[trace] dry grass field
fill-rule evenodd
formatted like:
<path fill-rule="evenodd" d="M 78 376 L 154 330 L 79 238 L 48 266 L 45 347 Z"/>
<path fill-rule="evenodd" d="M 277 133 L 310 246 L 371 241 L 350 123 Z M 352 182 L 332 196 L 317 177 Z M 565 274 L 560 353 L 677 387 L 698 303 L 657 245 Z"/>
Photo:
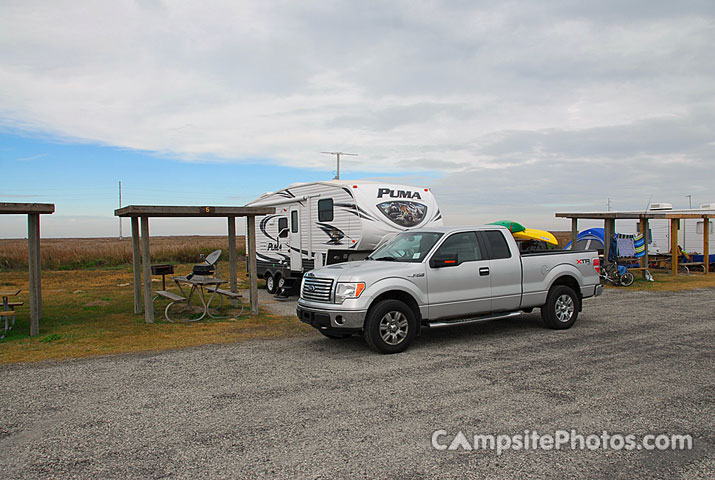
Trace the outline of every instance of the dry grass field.
<path fill-rule="evenodd" d="M 46 269 L 74 269 L 92 267 L 114 266 L 132 263 L 132 249 L 131 238 L 73 238 L 71 239 L 41 239 L 42 266 Z M 223 249 L 223 259 L 228 257 L 228 242 L 226 236 L 181 236 L 167 237 L 157 236 L 151 238 L 151 253 L 153 263 L 172 262 L 184 263 L 197 262 L 200 254 L 206 254 L 217 249 Z M 0 239 L 0 270 L 27 268 L 28 258 L 27 239 Z M 237 236 L 237 249 L 242 256 L 245 252 L 245 237 Z"/>

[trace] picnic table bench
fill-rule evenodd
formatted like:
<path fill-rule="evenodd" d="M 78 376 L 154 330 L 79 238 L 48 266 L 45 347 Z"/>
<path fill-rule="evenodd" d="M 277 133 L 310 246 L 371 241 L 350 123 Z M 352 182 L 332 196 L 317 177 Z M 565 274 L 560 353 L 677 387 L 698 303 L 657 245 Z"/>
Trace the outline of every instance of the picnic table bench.
<path fill-rule="evenodd" d="M 0 318 L 4 318 L 4 330 L 2 335 L 0 338 L 4 338 L 7 333 L 15 324 L 15 307 L 22 306 L 25 302 L 13 301 L 9 301 L 9 297 L 17 296 L 21 290 L 14 287 L 13 289 L 0 291 L 0 296 L 2 299 L 2 310 L 0 310 Z"/>
<path fill-rule="evenodd" d="M 215 287 L 209 287 L 206 289 L 210 292 L 214 292 L 228 297 L 233 299 L 237 299 L 242 297 L 242 295 L 236 292 Z"/>
<path fill-rule="evenodd" d="M 154 292 L 156 295 L 155 299 L 161 297 L 170 300 L 164 311 L 164 315 L 167 321 L 174 322 L 169 313 L 169 309 L 177 303 L 185 302 L 186 304 L 183 311 L 188 311 L 192 309 L 191 300 L 195 293 L 199 299 L 201 304 L 202 314 L 197 318 L 182 320 L 184 321 L 193 322 L 201 320 L 207 315 L 212 318 L 227 318 L 225 317 L 217 317 L 208 310 L 213 300 L 217 295 L 221 300 L 221 304 L 216 308 L 220 308 L 223 303 L 223 297 L 239 301 L 241 310 L 238 316 L 243 313 L 243 305 L 240 300 L 241 294 L 220 288 L 220 285 L 227 282 L 223 279 L 198 275 L 184 276 L 172 277 L 182 294 L 175 293 L 165 290 L 159 290 Z M 186 284 L 192 286 L 187 296 L 181 285 Z M 209 296 L 205 295 L 204 290 L 211 295 Z"/>

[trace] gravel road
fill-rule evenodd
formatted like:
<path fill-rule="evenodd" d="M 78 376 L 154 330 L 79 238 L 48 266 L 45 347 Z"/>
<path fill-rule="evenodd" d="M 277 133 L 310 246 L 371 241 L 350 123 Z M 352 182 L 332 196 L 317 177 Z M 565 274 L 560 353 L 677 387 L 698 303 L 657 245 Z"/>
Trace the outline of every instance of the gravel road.
<path fill-rule="evenodd" d="M 577 324 L 567 331 L 544 330 L 536 313 L 516 319 L 427 332 L 404 354 L 383 357 L 368 350 L 361 339 L 329 340 L 317 334 L 158 353 L 116 356 L 36 365 L 2 367 L 0 374 L 0 478 L 254 478 L 264 476 L 287 478 L 560 478 L 715 478 L 714 391 L 715 290 L 649 294 L 622 290 L 607 290 L 603 297 L 588 300 Z M 603 432 L 627 434 L 689 434 L 694 437 L 692 451 L 534 450 L 505 451 L 500 457 L 492 450 L 439 451 L 431 447 L 432 432 L 440 428 L 448 432 L 440 441 L 447 444 L 460 430 L 469 438 L 477 434 L 520 434 L 526 429 L 543 433 L 574 429 L 583 436 Z"/>

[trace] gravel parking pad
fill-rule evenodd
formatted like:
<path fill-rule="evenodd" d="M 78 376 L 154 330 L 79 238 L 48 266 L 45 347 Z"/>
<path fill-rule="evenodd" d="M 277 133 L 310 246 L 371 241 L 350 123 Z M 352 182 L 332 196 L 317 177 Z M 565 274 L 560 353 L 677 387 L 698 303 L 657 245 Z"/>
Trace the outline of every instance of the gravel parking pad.
<path fill-rule="evenodd" d="M 587 300 L 579 321 L 569 331 L 544 330 L 537 312 L 520 318 L 425 332 L 404 354 L 385 356 L 370 352 L 360 337 L 331 341 L 318 334 L 149 354 L 114 356 L 39 365 L 3 366 L 0 375 L 0 478 L 198 478 L 254 478 L 258 476 L 301 478 L 445 478 L 468 477 L 559 478 L 715 478 L 714 391 L 715 290 L 656 294 L 609 289 L 602 297 Z M 518 434 L 527 429 L 545 433 L 574 429 L 579 433 L 688 434 L 694 436 L 692 451 L 538 450 L 505 451 L 500 457 L 492 450 L 437 451 L 431 445 L 432 431 L 446 429 L 448 442 L 459 430 L 467 434 Z"/>

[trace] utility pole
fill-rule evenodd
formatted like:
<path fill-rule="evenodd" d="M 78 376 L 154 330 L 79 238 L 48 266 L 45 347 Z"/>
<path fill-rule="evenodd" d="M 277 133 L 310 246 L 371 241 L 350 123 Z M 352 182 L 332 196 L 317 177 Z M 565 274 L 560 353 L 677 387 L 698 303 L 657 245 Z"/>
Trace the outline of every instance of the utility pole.
<path fill-rule="evenodd" d="M 611 211 L 611 200 L 609 196 L 607 199 L 607 211 Z"/>
<path fill-rule="evenodd" d="M 118 182 L 119 190 L 118 188 L 119 198 L 119 209 L 123 208 L 122 207 L 122 198 L 121 185 L 121 181 Z M 120 241 L 123 237 L 122 232 L 122 219 L 123 218 L 119 217 L 119 237 Z"/>
<path fill-rule="evenodd" d="M 337 174 L 335 178 L 333 178 L 339 180 L 340 178 L 340 156 L 342 155 L 353 156 L 357 156 L 359 155 L 353 153 L 337 152 L 322 152 L 320 153 L 326 154 L 335 155 L 337 159 Z"/>

